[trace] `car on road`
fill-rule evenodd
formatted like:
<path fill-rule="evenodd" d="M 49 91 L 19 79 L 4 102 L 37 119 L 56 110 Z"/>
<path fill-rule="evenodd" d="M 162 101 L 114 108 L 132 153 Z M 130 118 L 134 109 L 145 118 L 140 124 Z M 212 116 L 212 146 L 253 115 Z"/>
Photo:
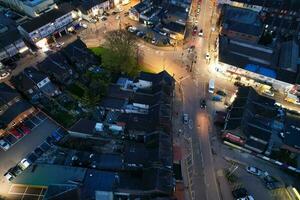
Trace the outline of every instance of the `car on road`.
<path fill-rule="evenodd" d="M 264 172 L 256 167 L 252 166 L 248 166 L 247 168 L 246 166 L 246 171 L 251 174 L 258 176 L 262 175 L 263 173 Z"/>
<path fill-rule="evenodd" d="M 23 137 L 23 134 L 17 130 L 16 129 L 13 129 L 9 130 L 9 133 L 13 135 L 16 139 L 19 139 Z"/>
<path fill-rule="evenodd" d="M 205 99 L 201 99 L 200 102 L 200 107 L 203 109 L 207 108 L 206 107 L 206 100 Z"/>
<path fill-rule="evenodd" d="M 198 34 L 199 37 L 203 37 L 203 30 L 201 28 Z"/>
<path fill-rule="evenodd" d="M 194 26 L 192 34 L 194 37 L 197 33 L 198 27 L 196 26 Z"/>
<path fill-rule="evenodd" d="M 0 139 L 0 146 L 2 149 L 6 151 L 7 150 L 10 148 L 10 144 L 4 140 L 2 139 Z"/>
<path fill-rule="evenodd" d="M 248 194 L 248 193 L 246 189 L 244 188 L 239 188 L 232 191 L 233 198 L 234 197 L 235 198 L 243 198 L 249 195 Z"/>
<path fill-rule="evenodd" d="M 189 119 L 188 114 L 184 113 L 186 114 L 183 114 L 183 122 L 184 124 L 188 124 Z"/>
<path fill-rule="evenodd" d="M 21 173 L 22 173 L 22 169 L 17 165 L 16 166 L 9 169 L 4 175 L 7 180 L 10 181 Z"/>
<path fill-rule="evenodd" d="M 223 96 L 227 96 L 227 95 L 224 91 L 220 90 L 219 90 L 215 93 L 218 95 Z"/>

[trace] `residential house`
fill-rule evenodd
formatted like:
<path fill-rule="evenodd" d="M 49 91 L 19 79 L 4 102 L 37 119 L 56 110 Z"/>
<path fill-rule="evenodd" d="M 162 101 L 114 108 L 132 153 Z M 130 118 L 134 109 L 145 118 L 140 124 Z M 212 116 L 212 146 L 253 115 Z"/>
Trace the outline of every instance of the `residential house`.
<path fill-rule="evenodd" d="M 4 83 L 0 83 L 0 135 L 4 133 L 7 129 L 9 129 L 15 125 L 19 124 L 22 120 L 35 111 L 35 108 L 23 99 L 21 97 L 17 91 L 8 85 Z"/>
<path fill-rule="evenodd" d="M 99 62 L 95 55 L 89 50 L 84 42 L 78 38 L 78 39 L 64 47 L 62 50 L 63 53 L 72 64 L 74 64 L 74 66 L 77 72 L 80 73 L 85 72 L 89 67 L 100 64 L 99 63 Z"/>
<path fill-rule="evenodd" d="M 4 62 L 8 61 L 12 58 L 22 55 L 29 51 L 29 49 L 26 45 L 23 40 L 23 38 L 19 32 L 16 27 L 16 23 L 11 19 L 7 18 L 4 12 L 0 12 L 0 61 Z"/>
<path fill-rule="evenodd" d="M 224 130 L 238 135 L 241 137 L 246 139 L 245 147 L 255 152 L 269 154 L 273 148 L 281 147 L 282 143 L 278 136 L 283 129 L 283 118 L 282 111 L 279 107 L 275 106 L 275 101 L 266 97 L 260 95 L 252 88 L 244 87 L 240 87 L 237 93 L 237 97 L 230 107 L 228 114 L 226 118 L 225 123 Z"/>
<path fill-rule="evenodd" d="M 43 73 L 32 67 L 31 67 L 24 69 L 24 71 L 18 75 L 12 78 L 12 81 L 16 88 L 29 98 L 32 102 L 36 102 L 43 96 L 53 97 L 61 93 L 57 87 L 51 82 L 48 76 Z"/>
<path fill-rule="evenodd" d="M 110 1 L 108 0 L 81 0 L 76 6 L 80 12 L 79 11 L 79 16 L 88 21 L 89 21 L 94 17 L 100 16 L 106 11 L 110 8 Z"/>
<path fill-rule="evenodd" d="M 9 7 L 12 9 L 25 14 L 31 17 L 37 17 L 43 14 L 44 13 L 48 12 L 51 10 L 56 8 L 57 6 L 54 0 L 21 0 L 2 0 L 1 3 L 8 7 Z"/>
<path fill-rule="evenodd" d="M 48 57 L 40 63 L 37 64 L 37 68 L 42 72 L 46 74 L 55 81 L 63 85 L 67 85 L 71 83 L 72 83 L 74 76 L 75 78 L 75 73 L 74 71 L 69 64 L 67 59 L 65 57 L 61 52 L 57 52 L 57 53 L 46 56 Z"/>
<path fill-rule="evenodd" d="M 48 43 L 56 40 L 54 39 L 60 37 L 63 35 L 68 33 L 68 28 L 74 27 L 77 23 L 73 21 L 77 18 L 77 13 L 75 12 L 73 7 L 69 3 L 65 3 L 46 13 L 29 21 L 22 24 L 18 26 L 20 32 L 26 39 L 37 47 L 43 49 L 47 49 L 49 45 Z"/>

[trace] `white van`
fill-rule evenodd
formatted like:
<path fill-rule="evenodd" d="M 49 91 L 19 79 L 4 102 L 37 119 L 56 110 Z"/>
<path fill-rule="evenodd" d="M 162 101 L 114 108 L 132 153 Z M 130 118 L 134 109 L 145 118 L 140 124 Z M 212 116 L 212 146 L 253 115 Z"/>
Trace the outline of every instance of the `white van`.
<path fill-rule="evenodd" d="M 212 79 L 209 80 L 208 92 L 213 94 L 214 92 L 214 91 L 215 85 L 214 87 L 215 83 L 214 85 L 215 81 Z"/>

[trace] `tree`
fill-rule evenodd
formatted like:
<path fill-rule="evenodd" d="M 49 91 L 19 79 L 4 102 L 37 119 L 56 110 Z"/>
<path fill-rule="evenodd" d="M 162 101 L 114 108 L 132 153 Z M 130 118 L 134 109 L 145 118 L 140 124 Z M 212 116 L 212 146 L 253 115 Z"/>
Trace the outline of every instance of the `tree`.
<path fill-rule="evenodd" d="M 100 95 L 95 92 L 94 93 L 90 90 L 85 90 L 83 98 L 81 100 L 84 106 L 86 106 L 88 108 L 92 108 L 94 107 L 99 103 L 100 99 Z"/>
<path fill-rule="evenodd" d="M 124 73 L 128 75 L 133 76 L 138 72 L 137 53 L 137 46 L 135 38 L 125 30 L 118 30 L 107 33 L 105 36 L 105 41 L 104 46 L 107 50 L 106 54 L 102 54 L 102 63 L 104 67 L 110 68 L 113 72 L 120 73 Z"/>

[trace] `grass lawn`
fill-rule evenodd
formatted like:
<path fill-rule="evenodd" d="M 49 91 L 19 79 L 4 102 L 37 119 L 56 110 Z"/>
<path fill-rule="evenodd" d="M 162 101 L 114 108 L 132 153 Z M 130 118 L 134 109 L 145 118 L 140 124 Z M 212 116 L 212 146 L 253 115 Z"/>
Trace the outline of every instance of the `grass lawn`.
<path fill-rule="evenodd" d="M 100 56 L 106 52 L 108 50 L 106 48 L 102 47 L 92 47 L 94 48 L 90 48 L 90 49 L 95 55 Z"/>
<path fill-rule="evenodd" d="M 84 90 L 82 87 L 75 83 L 73 84 L 72 84 L 66 89 L 74 95 L 80 98 L 82 98 L 84 94 L 85 91 Z"/>

